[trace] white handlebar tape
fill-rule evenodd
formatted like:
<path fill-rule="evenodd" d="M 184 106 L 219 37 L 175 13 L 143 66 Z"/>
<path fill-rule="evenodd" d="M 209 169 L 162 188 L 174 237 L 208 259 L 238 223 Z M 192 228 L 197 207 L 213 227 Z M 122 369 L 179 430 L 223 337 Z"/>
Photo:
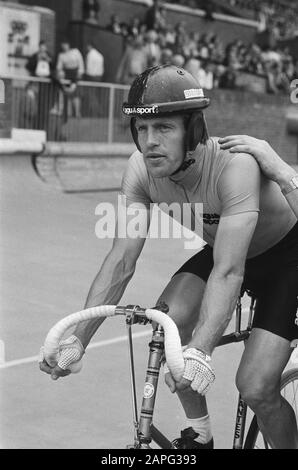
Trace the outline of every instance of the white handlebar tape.
<path fill-rule="evenodd" d="M 110 317 L 115 315 L 116 306 L 102 306 L 98 307 L 95 307 L 71 314 L 61 320 L 53 326 L 47 335 L 45 340 L 44 347 L 44 356 L 48 364 L 53 367 L 57 364 L 59 355 L 59 344 L 65 332 L 71 327 L 81 322 L 97 318 L 106 317 Z M 69 368 L 71 371 L 71 364 Z"/>
<path fill-rule="evenodd" d="M 65 333 L 69 328 L 81 322 L 97 318 L 114 316 L 116 311 L 116 306 L 107 305 L 87 309 L 70 315 L 61 320 L 52 327 L 46 337 L 44 345 L 44 356 L 48 364 L 53 367 L 57 364 L 59 357 L 59 344 Z M 165 334 L 165 353 L 168 366 L 175 380 L 179 381 L 182 377 L 184 370 L 184 362 L 180 337 L 177 327 L 173 320 L 167 315 L 160 311 L 148 308 L 145 312 L 147 318 L 158 323 L 163 327 Z M 68 368 L 72 371 L 72 366 L 76 369 L 79 363 L 75 363 Z"/>
<path fill-rule="evenodd" d="M 158 323 L 163 327 L 165 334 L 165 354 L 168 367 L 174 379 L 178 381 L 182 378 L 184 371 L 184 360 L 182 350 L 181 342 L 178 330 L 176 325 L 172 319 L 167 315 L 160 311 L 151 309 L 147 309 L 145 313 L 148 319 L 152 320 Z"/>

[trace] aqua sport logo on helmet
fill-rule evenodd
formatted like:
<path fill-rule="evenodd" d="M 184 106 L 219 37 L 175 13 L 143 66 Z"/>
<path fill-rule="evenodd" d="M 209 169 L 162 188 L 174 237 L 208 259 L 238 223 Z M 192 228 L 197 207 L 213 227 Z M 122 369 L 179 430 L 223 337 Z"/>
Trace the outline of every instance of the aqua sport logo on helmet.
<path fill-rule="evenodd" d="M 147 106 L 142 106 L 134 107 L 136 106 L 131 106 L 124 104 L 123 107 L 123 113 L 129 116 L 132 115 L 145 115 L 158 114 L 158 107 L 157 105 Z"/>

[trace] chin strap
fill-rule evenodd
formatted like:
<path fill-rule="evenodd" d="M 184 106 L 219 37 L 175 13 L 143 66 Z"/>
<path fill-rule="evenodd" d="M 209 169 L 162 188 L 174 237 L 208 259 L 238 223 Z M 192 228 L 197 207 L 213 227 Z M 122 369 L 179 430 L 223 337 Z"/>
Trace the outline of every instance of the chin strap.
<path fill-rule="evenodd" d="M 186 156 L 185 160 L 183 161 L 181 165 L 171 176 L 173 176 L 180 172 L 181 171 L 186 171 L 190 166 L 194 164 L 196 160 L 194 158 Z"/>

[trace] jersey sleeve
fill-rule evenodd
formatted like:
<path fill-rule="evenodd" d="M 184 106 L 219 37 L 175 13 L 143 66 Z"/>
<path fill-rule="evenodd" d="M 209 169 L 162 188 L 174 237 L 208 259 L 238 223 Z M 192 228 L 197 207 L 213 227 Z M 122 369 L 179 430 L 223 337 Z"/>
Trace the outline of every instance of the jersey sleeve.
<path fill-rule="evenodd" d="M 248 212 L 259 212 L 260 187 L 261 177 L 260 168 L 252 155 L 244 154 L 236 154 L 224 167 L 218 179 L 217 185 L 218 195 L 221 202 L 221 216 L 223 217 Z"/>
<path fill-rule="evenodd" d="M 140 152 L 135 152 L 130 158 L 125 172 L 123 176 L 121 187 L 121 195 L 125 196 L 128 204 L 140 203 L 146 206 L 146 208 L 149 208 L 152 201 L 150 198 L 149 187 L 149 183 L 147 171 Z"/>

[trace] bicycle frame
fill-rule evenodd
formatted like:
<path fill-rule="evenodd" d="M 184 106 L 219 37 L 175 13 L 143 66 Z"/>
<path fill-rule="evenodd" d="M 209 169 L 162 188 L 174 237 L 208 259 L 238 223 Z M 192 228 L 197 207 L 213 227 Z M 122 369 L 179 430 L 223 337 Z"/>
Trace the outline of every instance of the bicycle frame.
<path fill-rule="evenodd" d="M 129 313 L 126 318 L 127 327 L 128 331 L 131 379 L 132 389 L 133 409 L 134 431 L 134 445 L 127 447 L 138 449 L 149 449 L 152 441 L 156 442 L 162 449 L 171 449 L 171 443 L 153 424 L 153 416 L 158 384 L 160 369 L 164 355 L 164 335 L 163 328 L 159 325 L 154 329 L 149 347 L 149 356 L 140 415 L 139 420 L 137 406 L 133 348 L 131 328 L 133 324 L 146 322 L 140 313 L 140 308 L 137 306 L 130 306 L 125 308 Z M 252 326 L 253 315 L 256 307 L 256 301 L 255 297 L 251 296 L 251 303 L 249 309 L 249 314 L 247 328 L 241 331 L 242 308 L 241 299 L 239 296 L 236 307 L 236 312 L 235 331 L 222 337 L 217 347 L 236 342 L 246 341 L 249 337 Z M 239 393 L 233 442 L 233 449 L 242 449 L 243 445 L 245 429 L 247 409 L 246 405 Z M 163 303 L 154 308 L 168 313 L 168 306 Z"/>

